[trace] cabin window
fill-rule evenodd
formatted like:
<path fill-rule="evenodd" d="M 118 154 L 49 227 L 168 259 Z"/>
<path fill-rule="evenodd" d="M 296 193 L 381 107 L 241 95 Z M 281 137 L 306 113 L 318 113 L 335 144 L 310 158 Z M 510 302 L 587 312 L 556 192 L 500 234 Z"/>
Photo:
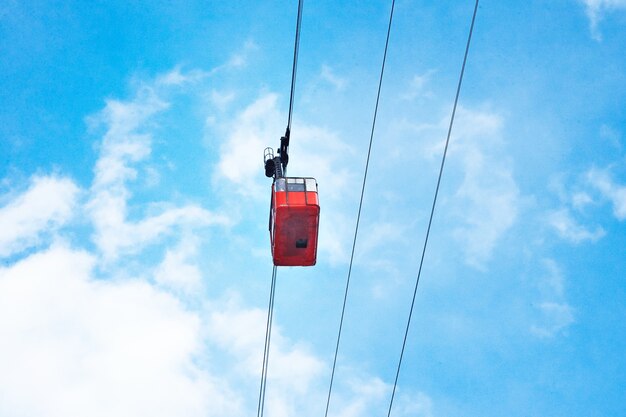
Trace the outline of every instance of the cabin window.
<path fill-rule="evenodd" d="M 275 181 L 275 191 L 278 192 L 284 192 L 286 189 L 286 183 L 285 178 L 280 178 Z"/>

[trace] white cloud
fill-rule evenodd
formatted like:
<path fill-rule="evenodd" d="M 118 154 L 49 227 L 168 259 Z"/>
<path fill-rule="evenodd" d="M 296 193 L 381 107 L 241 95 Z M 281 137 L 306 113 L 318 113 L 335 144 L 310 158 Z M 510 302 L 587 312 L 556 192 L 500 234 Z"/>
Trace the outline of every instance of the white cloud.
<path fill-rule="evenodd" d="M 8 417 L 25 415 L 50 417 L 74 415 L 135 417 L 139 415 L 162 416 L 239 416 L 239 401 L 223 382 L 218 382 L 194 361 L 201 352 L 200 319 L 196 314 L 186 311 L 176 298 L 142 281 L 136 280 L 103 280 L 92 277 L 95 259 L 91 254 L 62 247 L 53 247 L 0 270 L 0 367 L 3 371 L 0 375 L 0 415 Z"/>
<path fill-rule="evenodd" d="M 216 224 L 227 224 L 227 219 L 221 216 L 217 216 L 198 206 L 189 205 L 184 207 L 167 209 L 163 213 L 148 217 L 138 222 L 126 222 L 126 202 L 121 198 L 115 196 L 108 195 L 89 202 L 96 233 L 94 240 L 106 260 L 111 261 L 116 260 L 120 254 L 135 254 L 142 250 L 145 246 L 153 243 L 158 239 L 172 234 L 175 227 L 187 228 L 196 227 L 204 227 Z"/>
<path fill-rule="evenodd" d="M 626 185 L 616 184 L 606 170 L 591 169 L 587 173 L 587 179 L 592 186 L 599 190 L 601 194 L 611 202 L 613 206 L 613 213 L 616 218 L 621 221 L 626 220 Z"/>
<path fill-rule="evenodd" d="M 247 40 L 244 44 L 242 48 L 237 52 L 232 55 L 226 64 L 222 67 L 218 67 L 217 69 L 226 68 L 240 68 L 245 67 L 248 63 L 251 53 L 259 49 L 255 42 L 251 40 Z"/>
<path fill-rule="evenodd" d="M 352 237 L 354 233 L 355 219 L 341 212 L 328 201 L 323 198 L 320 201 L 321 208 L 318 241 L 318 257 L 323 256 L 333 265 L 341 263 L 347 263 L 349 259 L 349 251 Z M 326 186 L 323 182 L 321 186 Z"/>
<path fill-rule="evenodd" d="M 571 325 L 575 321 L 572 308 L 568 304 L 551 302 L 544 302 L 539 305 L 539 309 L 542 314 L 544 322 L 541 326 L 537 325 L 531 326 L 531 331 L 535 336 L 545 338 L 554 337 L 557 333 Z"/>
<path fill-rule="evenodd" d="M 247 196 L 263 196 L 268 187 L 264 177 L 263 158 L 263 150 L 269 146 L 276 146 L 279 142 L 280 137 L 284 132 L 283 119 L 276 107 L 278 96 L 274 94 L 267 94 L 254 102 L 242 112 L 223 130 L 229 132 L 227 139 L 222 144 L 220 150 L 220 160 L 217 166 L 216 173 L 217 181 L 225 179 L 237 185 L 236 191 Z"/>
<path fill-rule="evenodd" d="M 485 269 L 501 238 L 516 223 L 523 201 L 513 174 L 513 166 L 511 159 L 506 153 L 502 119 L 499 115 L 487 110 L 476 110 L 458 106 L 449 146 L 442 186 L 440 191 L 437 210 L 463 251 L 466 263 L 478 269 Z M 406 143 L 404 153 L 410 153 L 411 147 L 438 171 L 440 162 L 445 147 L 445 140 L 451 116 L 445 115 L 436 123 L 424 123 L 416 124 L 406 121 L 398 123 L 404 129 L 411 130 L 412 136 L 419 135 L 425 141 Z"/>
<path fill-rule="evenodd" d="M 283 336 L 280 327 L 274 322 L 268 362 L 267 386 L 265 407 L 267 415 L 288 416 L 299 414 L 303 416 L 303 410 L 310 410 L 311 399 L 318 386 L 320 374 L 326 369 L 324 363 L 303 346 L 292 342 Z M 208 321 L 209 336 L 232 358 L 228 363 L 231 368 L 230 375 L 234 371 L 239 375 L 231 380 L 244 380 L 258 382 L 262 366 L 262 358 L 265 334 L 266 311 L 241 307 L 231 298 L 224 308 L 213 308 Z"/>
<path fill-rule="evenodd" d="M 262 362 L 262 358 L 259 347 L 264 345 L 266 313 L 259 309 L 244 309 L 235 305 L 221 309 L 215 309 L 210 314 L 208 322 L 210 335 L 217 345 L 227 350 L 238 357 L 236 365 L 238 371 L 247 374 L 255 374 L 260 372 L 259 368 Z"/>
<path fill-rule="evenodd" d="M 463 223 L 455 229 L 454 234 L 457 239 L 464 243 L 467 263 L 481 269 L 490 258 L 500 238 L 515 222 L 518 215 L 519 193 L 515 182 L 510 171 L 505 168 L 491 168 L 491 169 L 472 167 L 466 171 L 464 180 L 457 192 L 455 197 L 459 200 L 458 204 L 464 208 Z"/>
<path fill-rule="evenodd" d="M 418 392 L 412 395 L 398 395 L 398 399 L 394 407 L 394 415 L 416 417 L 434 417 L 434 404 L 432 399 L 426 394 L 422 392 Z"/>
<path fill-rule="evenodd" d="M 199 293 L 202 286 L 202 275 L 200 269 L 193 261 L 197 253 L 198 240 L 192 236 L 186 236 L 182 238 L 177 247 L 167 250 L 163 260 L 154 273 L 155 281 L 159 284 L 174 291 L 179 291 L 188 296 Z"/>
<path fill-rule="evenodd" d="M 249 309 L 241 307 L 232 298 L 224 309 L 214 309 L 210 315 L 209 324 L 209 333 L 216 343 L 236 357 L 236 366 L 239 372 L 255 377 L 260 375 L 265 334 L 266 316 L 267 312 L 259 309 Z M 324 365 L 320 360 L 310 353 L 306 347 L 293 343 L 284 337 L 279 327 L 273 325 L 270 353 L 270 366 L 268 372 L 268 378 L 279 392 L 289 391 L 301 394 L 308 390 L 312 382 L 324 369 Z"/>
<path fill-rule="evenodd" d="M 320 76 L 321 79 L 331 84 L 334 88 L 338 90 L 344 90 L 347 84 L 347 79 L 337 76 L 336 74 L 330 66 L 326 65 L 322 65 Z"/>
<path fill-rule="evenodd" d="M 34 177 L 29 188 L 23 194 L 13 197 L 11 202 L 0 209 L 0 256 L 8 256 L 40 243 L 44 234 L 61 226 L 67 222 L 73 214 L 79 189 L 70 179 L 52 176 L 48 177 Z"/>
<path fill-rule="evenodd" d="M 319 185 L 322 198 L 334 200 L 345 198 L 347 192 L 353 192 L 359 187 L 354 187 L 356 175 L 349 171 L 342 162 L 347 158 L 353 157 L 355 153 L 353 149 L 344 142 L 343 138 L 325 128 L 300 123 L 295 121 L 293 130 L 290 149 L 290 156 L 289 175 L 300 176 L 312 176 L 316 178 Z"/>
<path fill-rule="evenodd" d="M 266 415 L 290 416 L 295 415 L 312 416 L 323 412 L 328 388 L 329 366 L 300 343 L 295 343 L 284 336 L 280 327 L 274 323 L 269 360 L 268 379 L 266 397 Z M 263 345 L 267 312 L 261 309 L 242 307 L 235 297 L 230 297 L 223 306 L 212 306 L 207 323 L 209 338 L 233 358 L 228 362 L 231 385 L 242 384 L 233 381 L 252 381 L 258 384 L 262 361 Z M 362 417 L 376 415 L 386 407 L 390 390 L 390 386 L 379 378 L 371 376 L 364 376 L 354 370 L 343 368 L 341 378 L 336 378 L 330 405 L 331 414 L 341 417 Z M 411 404 L 402 397 L 399 401 L 400 410 L 415 410 L 415 404 Z M 418 396 L 420 403 L 417 407 L 428 407 L 425 397 Z"/>
<path fill-rule="evenodd" d="M 385 401 L 392 388 L 380 379 L 375 377 L 352 377 L 348 379 L 347 386 L 342 396 L 335 398 L 337 406 L 333 407 L 340 410 L 335 414 L 340 417 L 358 417 L 382 414 Z"/>
<path fill-rule="evenodd" d="M 367 235 L 361 238 L 360 249 L 365 255 L 382 245 L 388 245 L 392 242 L 402 240 L 403 233 L 403 229 L 401 225 L 392 223 L 385 223 L 377 222 L 367 227 Z"/>
<path fill-rule="evenodd" d="M 600 41 L 603 39 L 598 26 L 604 15 L 609 12 L 617 10 L 626 10 L 626 0 L 582 0 L 586 7 L 586 12 L 590 22 L 590 28 L 592 36 L 595 40 Z"/>
<path fill-rule="evenodd" d="M 152 137 L 149 131 L 149 123 L 152 117 L 170 106 L 158 96 L 158 91 L 154 86 L 143 85 L 135 97 L 129 101 L 109 100 L 103 110 L 95 117 L 91 117 L 91 122 L 104 124 L 106 128 L 95 170 L 95 176 L 91 189 L 91 197 L 87 207 L 95 228 L 94 241 L 107 261 L 114 261 L 123 253 L 136 253 L 157 239 L 170 233 L 175 226 L 191 226 L 198 227 L 227 222 L 224 217 L 215 215 L 198 206 L 190 205 L 178 208 L 169 208 L 158 214 L 131 223 L 127 219 L 127 204 L 131 195 L 127 184 L 138 176 L 135 165 L 145 160 L 150 155 Z"/>
<path fill-rule="evenodd" d="M 268 92 L 247 107 L 231 121 L 220 128 L 229 134 L 220 149 L 220 157 L 215 174 L 217 180 L 225 179 L 239 186 L 236 190 L 244 195 L 266 196 L 268 180 L 264 175 L 263 162 L 263 152 L 266 147 L 277 148 L 280 142 L 280 137 L 284 134 L 287 116 L 278 110 L 278 95 Z M 325 195 L 334 198 L 342 195 L 351 178 L 344 168 L 339 170 L 336 160 L 352 153 L 351 149 L 335 134 L 317 126 L 306 125 L 294 120 L 292 128 L 288 174 L 292 176 L 314 176 L 323 188 Z M 324 148 L 319 147 L 323 142 Z"/>
<path fill-rule="evenodd" d="M 245 415 L 255 401 L 263 346 L 265 310 L 241 307 L 230 300 L 226 306 L 208 303 L 196 310 L 189 310 L 177 296 L 151 284 L 149 280 L 95 276 L 97 257 L 87 252 L 57 245 L 0 270 L 0 366 L 3 370 L 0 377 L 0 415 L 10 417 L 25 415 L 50 417 L 74 415 L 134 417 L 141 414 L 159 417 L 180 416 L 236 417 Z M 313 415 L 316 407 L 321 411 L 321 398 L 325 395 L 327 366 L 306 347 L 283 336 L 280 327 L 275 324 L 270 355 L 266 409 L 268 415 Z M 369 416 L 373 407 L 383 407 L 389 387 L 378 378 L 356 378 L 349 376 L 349 390 L 335 390 L 334 398 L 340 416 Z M 221 363 L 227 367 L 218 377 L 212 370 Z M 210 351 L 218 345 L 224 352 L 218 355 Z"/>
<path fill-rule="evenodd" d="M 592 231 L 577 223 L 572 217 L 568 209 L 562 209 L 548 214 L 548 222 L 557 232 L 562 238 L 574 243 L 580 243 L 586 241 L 594 242 L 602 238 L 606 233 L 603 228 L 599 227 Z"/>
<path fill-rule="evenodd" d="M 593 200 L 589 194 L 585 192 L 576 192 L 572 194 L 571 199 L 571 203 L 573 207 L 579 210 L 592 203 L 593 203 Z"/>
<path fill-rule="evenodd" d="M 601 138 L 613 147 L 618 151 L 621 152 L 623 148 L 622 143 L 622 135 L 620 131 L 608 125 L 602 125 L 600 129 L 600 138 Z"/>
<path fill-rule="evenodd" d="M 505 232 L 511 228 L 517 219 L 521 202 L 517 185 L 514 179 L 509 159 L 499 148 L 502 142 L 502 121 L 499 116 L 488 112 L 474 111 L 459 107 L 454 128 L 455 133 L 451 139 L 448 164 L 455 158 L 457 163 L 461 162 L 463 178 L 451 201 L 458 217 L 457 225 L 454 229 L 454 235 L 463 245 L 468 264 L 482 269 L 490 258 L 498 242 Z M 437 147 L 443 152 L 443 145 L 440 141 Z M 446 127 L 448 122 L 444 120 L 440 124 Z"/>
<path fill-rule="evenodd" d="M 540 296 L 542 300 L 537 305 L 537 309 L 539 316 L 536 321 L 530 328 L 531 333 L 538 337 L 545 338 L 549 338 L 554 337 L 565 330 L 569 326 L 575 322 L 574 310 L 568 303 L 566 299 L 565 288 L 565 279 L 562 271 L 555 261 L 547 259 L 543 261 L 545 273 L 538 281 L 538 287 Z"/>
<path fill-rule="evenodd" d="M 167 87 L 172 86 L 182 86 L 185 84 L 197 82 L 211 75 L 211 73 L 195 69 L 184 73 L 179 65 L 171 71 L 156 77 L 154 85 L 159 86 Z"/>
<path fill-rule="evenodd" d="M 427 89 L 428 85 L 436 71 L 431 69 L 422 74 L 418 74 L 414 75 L 410 82 L 406 92 L 401 96 L 403 99 L 412 100 L 418 97 L 432 97 L 433 93 Z"/>
<path fill-rule="evenodd" d="M 225 110 L 235 98 L 235 93 L 231 91 L 229 92 L 220 92 L 215 90 L 211 90 L 210 99 L 211 103 L 221 111 Z"/>
<path fill-rule="evenodd" d="M 542 262 L 544 268 L 546 272 L 539 281 L 538 285 L 542 298 L 563 300 L 565 295 L 565 279 L 561 270 L 561 269 L 555 261 L 551 259 L 544 259 Z"/>

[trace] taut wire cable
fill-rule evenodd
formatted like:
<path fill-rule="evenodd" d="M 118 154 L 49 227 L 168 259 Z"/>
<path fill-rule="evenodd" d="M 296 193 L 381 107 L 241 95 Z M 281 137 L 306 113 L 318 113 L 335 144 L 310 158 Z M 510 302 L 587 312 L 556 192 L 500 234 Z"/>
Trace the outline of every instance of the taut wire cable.
<path fill-rule="evenodd" d="M 257 417 L 263 417 L 265 398 L 265 391 L 267 378 L 267 374 L 269 355 L 269 351 L 271 336 L 271 330 L 273 318 L 273 312 L 275 293 L 277 270 L 277 266 L 274 265 L 272 275 L 267 318 L 266 326 L 265 341 L 263 357 L 263 362 L 261 376 L 261 381 L 259 391 L 259 395 L 257 411 Z"/>
<path fill-rule="evenodd" d="M 294 47 L 294 53 L 292 71 L 292 76 L 290 92 L 290 99 L 288 117 L 287 132 L 290 132 L 292 119 L 293 107 L 295 88 L 298 57 L 300 38 L 301 24 L 302 18 L 303 0 L 298 0 L 298 7 L 295 38 Z"/>
<path fill-rule="evenodd" d="M 465 69 L 471 41 L 473 32 L 474 25 L 479 4 L 479 0 L 476 0 L 474 8 L 461 69 L 457 86 L 455 98 L 448 130 L 443 154 L 433 200 L 427 229 L 424 242 L 411 304 L 407 322 L 401 351 L 396 373 L 387 416 L 390 417 L 402 362 L 415 303 L 416 295 L 420 279 L 428 241 L 440 186 L 453 125 Z"/>
<path fill-rule="evenodd" d="M 348 294 L 355 249 L 358 233 L 368 170 L 373 140 L 379 104 L 383 78 L 388 48 L 391 29 L 392 25 L 395 0 L 392 0 L 389 20 L 383 57 L 381 67 L 376 100 L 366 161 L 358 210 L 349 266 L 346 282 L 340 321 L 333 362 L 325 412 L 325 417 L 328 416 L 329 407 L 333 385 L 337 359 L 343 325 Z"/>
<path fill-rule="evenodd" d="M 267 318 L 265 340 L 261 378 L 257 411 L 257 417 L 263 417 L 264 409 L 268 367 L 274 304 L 276 282 L 277 270 L 277 266 L 274 264 L 272 276 Z M 290 97 L 287 128 L 286 130 L 287 146 L 290 136 L 296 78 L 301 26 L 302 16 L 303 0 L 298 0 L 298 6 L 294 47 L 294 53 L 292 69 L 292 75 L 290 91 Z M 286 175 L 286 166 L 282 173 Z"/>

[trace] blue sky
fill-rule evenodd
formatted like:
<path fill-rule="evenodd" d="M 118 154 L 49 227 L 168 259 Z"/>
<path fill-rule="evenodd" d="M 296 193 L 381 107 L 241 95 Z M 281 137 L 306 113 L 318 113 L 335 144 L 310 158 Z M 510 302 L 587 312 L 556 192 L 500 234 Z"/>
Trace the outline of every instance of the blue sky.
<path fill-rule="evenodd" d="M 267 225 L 270 182 L 262 173 L 263 148 L 277 146 L 286 126 L 297 1 L 172 2 L 23 2 L 4 0 L 0 10 L 0 416 L 249 416 L 256 410 L 271 262 Z M 392 416 L 613 416 L 622 414 L 626 388 L 626 284 L 626 2 L 622 0 L 576 0 L 501 2 L 482 0 L 480 8 Z M 474 2 L 398 0 L 396 8 L 329 416 L 376 417 L 387 409 Z M 323 416 L 367 148 L 390 1 L 364 2 L 305 1 L 288 173 L 318 178 L 321 210 L 318 262 L 314 268 L 279 268 L 266 404 L 268 417 Z"/>

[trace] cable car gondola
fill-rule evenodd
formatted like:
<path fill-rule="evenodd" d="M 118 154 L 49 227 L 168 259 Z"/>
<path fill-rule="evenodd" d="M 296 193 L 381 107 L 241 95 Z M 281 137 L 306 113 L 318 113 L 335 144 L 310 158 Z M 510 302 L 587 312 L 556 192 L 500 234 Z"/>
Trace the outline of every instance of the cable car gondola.
<path fill-rule="evenodd" d="M 278 266 L 315 266 L 316 260 L 319 214 L 320 210 L 317 189 L 317 181 L 313 178 L 305 178 L 283 177 L 275 180 L 272 186 L 272 192 L 269 227 L 274 264 Z"/>
<path fill-rule="evenodd" d="M 318 195 L 318 187 L 315 179 L 308 177 L 283 177 L 287 159 L 288 133 L 281 140 L 280 155 L 274 158 L 272 148 L 267 148 L 264 153 L 266 176 L 274 178 L 271 196 L 269 226 L 270 238 L 273 261 L 275 266 L 314 266 L 316 262 L 320 209 Z"/>

